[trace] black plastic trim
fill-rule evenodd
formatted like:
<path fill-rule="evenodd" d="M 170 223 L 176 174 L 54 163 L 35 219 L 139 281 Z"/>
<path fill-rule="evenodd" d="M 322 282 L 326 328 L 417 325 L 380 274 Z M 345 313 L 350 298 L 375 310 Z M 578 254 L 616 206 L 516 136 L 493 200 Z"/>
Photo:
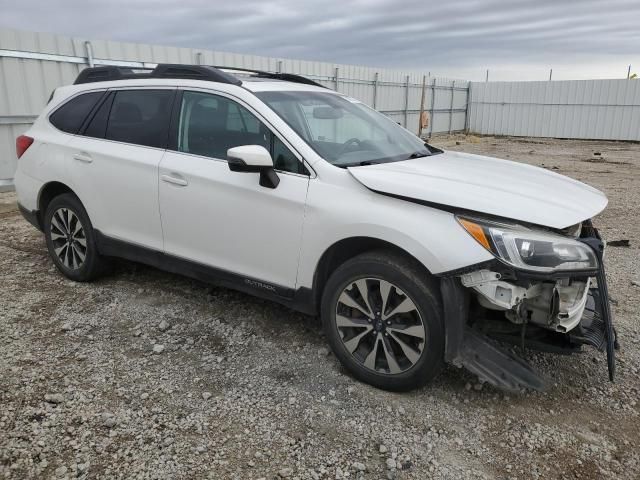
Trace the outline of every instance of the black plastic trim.
<path fill-rule="evenodd" d="M 180 115 L 182 103 L 183 96 L 185 90 L 178 88 L 176 94 L 174 98 L 174 102 L 170 119 L 169 128 L 169 133 L 167 145 L 167 149 L 173 151 L 178 152 L 178 139 L 179 133 L 178 129 L 180 120 Z"/>
<path fill-rule="evenodd" d="M 598 259 L 599 263 L 599 269 L 596 276 L 598 287 L 600 314 L 604 322 L 606 343 L 607 359 L 609 378 L 612 383 L 615 377 L 616 364 L 615 359 L 615 349 L 617 341 L 616 334 L 613 325 L 613 321 L 609 297 L 607 280 L 603 256 L 604 254 L 605 245 L 597 229 L 589 222 L 589 226 L 593 231 L 594 236 L 580 239 L 583 243 L 591 247 Z"/>
<path fill-rule="evenodd" d="M 18 202 L 18 208 L 23 217 L 32 225 L 42 232 L 43 230 L 42 223 L 40 217 L 40 212 L 37 210 L 29 210 Z"/>
<path fill-rule="evenodd" d="M 440 287 L 443 303 L 445 338 L 445 349 L 444 358 L 446 362 L 451 363 L 457 366 L 461 365 L 460 357 L 464 341 L 464 334 L 469 316 L 469 311 L 470 295 L 469 290 L 463 287 L 459 279 L 454 277 L 448 277 L 440 279 Z"/>
<path fill-rule="evenodd" d="M 111 102 L 111 106 L 116 92 L 105 90 L 105 95 L 103 95 L 97 103 L 92 109 L 84 120 L 80 128 L 76 134 L 81 136 L 85 136 L 85 132 L 93 120 L 97 113 L 102 107 L 106 102 Z M 104 139 L 104 135 L 101 137 L 91 137 L 94 138 Z M 107 117 L 107 121 L 108 121 L 110 114 L 110 109 Z M 105 133 L 106 131 L 106 125 L 105 127 Z"/>
<path fill-rule="evenodd" d="M 239 86 L 243 83 L 235 77 L 214 67 L 198 65 L 164 64 L 158 64 L 154 69 L 121 67 L 113 66 L 106 66 L 87 68 L 82 71 L 75 80 L 74 84 L 80 84 L 131 79 L 156 79 L 160 78 L 202 80 L 236 85 Z M 141 70 L 144 73 L 136 73 Z"/>
<path fill-rule="evenodd" d="M 98 230 L 94 230 L 98 250 L 102 255 L 121 258 L 145 264 L 166 271 L 182 275 L 208 283 L 236 290 L 284 305 L 300 312 L 312 315 L 317 314 L 311 290 L 306 288 L 301 288 L 297 290 L 287 287 L 272 284 L 268 282 L 248 277 L 171 255 L 166 253 L 113 238 L 105 235 Z"/>
<path fill-rule="evenodd" d="M 303 84 L 311 85 L 327 89 L 327 87 L 304 76 L 288 73 L 274 73 L 260 70 L 225 66 L 216 66 L 213 68 L 222 69 L 226 69 L 240 72 L 253 73 L 256 77 L 273 79 Z"/>

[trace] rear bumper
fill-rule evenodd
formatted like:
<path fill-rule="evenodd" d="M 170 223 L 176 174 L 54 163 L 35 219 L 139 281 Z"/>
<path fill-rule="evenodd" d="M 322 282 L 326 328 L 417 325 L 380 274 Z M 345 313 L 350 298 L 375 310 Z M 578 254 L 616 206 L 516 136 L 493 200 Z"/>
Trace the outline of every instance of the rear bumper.
<path fill-rule="evenodd" d="M 18 207 L 20 212 L 25 219 L 40 231 L 43 231 L 43 229 L 40 217 L 39 211 L 35 210 L 33 211 L 26 208 L 22 204 L 18 203 Z"/>

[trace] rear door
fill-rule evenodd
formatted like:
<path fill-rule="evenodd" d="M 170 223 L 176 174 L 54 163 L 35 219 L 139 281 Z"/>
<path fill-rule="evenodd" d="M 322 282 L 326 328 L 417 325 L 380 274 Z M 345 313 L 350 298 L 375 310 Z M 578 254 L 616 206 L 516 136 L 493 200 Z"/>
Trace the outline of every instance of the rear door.
<path fill-rule="evenodd" d="M 68 149 L 73 159 L 71 173 L 76 191 L 84 203 L 94 227 L 106 236 L 162 251 L 163 243 L 158 201 L 158 168 L 167 144 L 170 116 L 176 88 L 155 88 L 111 90 L 77 136 L 69 142 Z"/>
<path fill-rule="evenodd" d="M 179 95 L 171 136 L 170 147 L 160 165 L 160 206 L 166 253 L 218 269 L 220 275 L 241 276 L 244 284 L 282 294 L 280 287 L 291 288 L 295 286 L 309 175 L 299 155 L 239 100 L 222 94 L 196 91 L 186 91 Z M 232 172 L 227 165 L 226 151 L 234 146 L 258 144 L 270 150 L 280 182 L 276 189 L 260 187 L 258 173 Z"/>

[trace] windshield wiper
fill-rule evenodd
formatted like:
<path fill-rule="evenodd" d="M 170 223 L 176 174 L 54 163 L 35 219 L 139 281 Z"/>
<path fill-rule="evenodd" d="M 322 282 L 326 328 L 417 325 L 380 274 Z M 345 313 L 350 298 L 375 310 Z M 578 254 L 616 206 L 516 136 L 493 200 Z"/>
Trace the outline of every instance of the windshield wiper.
<path fill-rule="evenodd" d="M 431 153 L 419 152 L 415 152 L 413 153 L 406 158 L 409 159 L 413 159 L 420 158 L 424 157 L 431 156 Z"/>
<path fill-rule="evenodd" d="M 364 160 L 366 161 L 355 162 L 338 165 L 339 166 L 343 168 L 353 167 L 360 166 L 365 166 L 379 164 L 384 162 L 382 162 L 374 160 Z"/>

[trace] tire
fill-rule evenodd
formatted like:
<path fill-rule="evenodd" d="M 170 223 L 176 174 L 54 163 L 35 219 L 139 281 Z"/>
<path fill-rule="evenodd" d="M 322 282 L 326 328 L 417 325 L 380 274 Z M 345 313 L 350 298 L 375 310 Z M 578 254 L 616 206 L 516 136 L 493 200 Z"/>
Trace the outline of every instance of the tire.
<path fill-rule="evenodd" d="M 421 387 L 437 376 L 443 366 L 444 340 L 443 317 L 438 284 L 417 261 L 398 254 L 382 251 L 372 251 L 360 255 L 349 260 L 336 269 L 329 279 L 324 289 L 321 304 L 321 315 L 324 329 L 333 352 L 343 365 L 355 378 L 378 388 L 394 391 L 404 391 Z M 365 300 L 362 291 L 367 291 Z"/>
<path fill-rule="evenodd" d="M 50 255 L 55 265 L 60 272 L 70 279 L 79 282 L 87 282 L 96 278 L 104 272 L 106 264 L 104 258 L 99 255 L 96 244 L 94 231 L 88 216 L 79 199 L 71 193 L 65 193 L 54 198 L 47 206 L 44 217 L 44 230 L 47 247 Z"/>

